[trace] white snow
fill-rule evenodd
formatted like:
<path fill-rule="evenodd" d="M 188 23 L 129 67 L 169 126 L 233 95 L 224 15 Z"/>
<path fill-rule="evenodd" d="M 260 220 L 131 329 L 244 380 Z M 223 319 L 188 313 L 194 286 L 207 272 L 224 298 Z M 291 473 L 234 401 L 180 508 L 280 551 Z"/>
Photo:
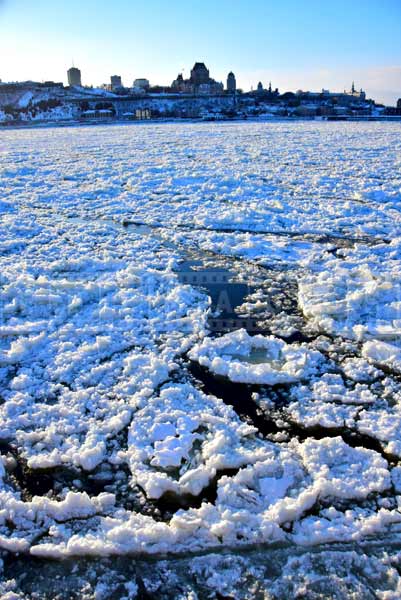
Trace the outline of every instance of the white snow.
<path fill-rule="evenodd" d="M 127 456 L 134 479 L 146 492 L 149 498 L 158 498 L 168 491 L 180 495 L 199 495 L 215 477 L 218 471 L 235 468 L 257 461 L 264 446 L 254 438 L 255 429 L 241 422 L 231 407 L 226 406 L 221 400 L 205 394 L 188 385 L 165 386 L 159 396 L 148 400 L 145 407 L 136 413 L 129 432 Z"/>
<path fill-rule="evenodd" d="M 0 547 L 10 552 L 29 552 L 36 557 L 101 556 L 132 553 L 198 552 L 208 548 L 277 542 L 311 543 L 358 540 L 391 532 L 401 524 L 399 507 L 401 440 L 401 343 L 400 128 L 399 124 L 283 123 L 159 124 L 3 131 L 0 152 L 0 436 L 2 443 L 0 499 Z M 242 329 L 216 337 L 208 329 L 211 301 L 207 293 L 181 281 L 177 266 L 190 256 L 234 264 L 243 281 L 276 281 L 294 302 L 266 321 L 275 335 L 251 335 Z M 200 386 L 188 369 L 188 358 L 210 371 L 218 388 L 225 380 L 265 386 L 254 400 L 279 431 L 267 440 L 230 405 Z M 47 495 L 27 490 L 14 472 L 17 464 L 34 478 L 60 476 L 64 483 Z M 124 494 L 136 493 L 143 503 L 143 512 L 105 484 L 105 491 L 91 494 L 88 481 L 98 481 L 109 471 L 114 484 L 124 477 Z M 268 291 L 254 290 L 240 308 L 245 315 L 266 310 Z M 152 503 L 172 502 L 176 509 L 164 521 L 151 512 Z M 296 333 L 304 317 L 307 342 L 289 344 L 280 338 Z M 288 394 L 282 406 L 276 406 L 275 384 L 284 384 Z M 383 454 L 361 446 L 368 437 Z"/>
<path fill-rule="evenodd" d="M 324 358 L 318 351 L 310 351 L 304 346 L 295 344 L 290 345 L 273 336 L 265 337 L 259 335 L 251 336 L 242 328 L 216 339 L 205 338 L 201 344 L 195 346 L 189 353 L 189 357 L 218 375 L 224 376 L 235 382 L 273 385 L 281 383 L 290 383 L 310 376 L 316 373 Z"/>
<path fill-rule="evenodd" d="M 401 334 L 401 248 L 399 239 L 395 239 L 389 244 L 379 244 L 373 247 L 362 246 L 350 251 L 344 251 L 342 258 L 327 260 L 320 269 L 307 275 L 301 280 L 299 288 L 299 302 L 306 316 L 311 320 L 311 324 L 318 330 L 358 340 L 364 342 L 363 355 L 374 363 L 386 365 L 395 370 L 401 370 L 400 346 Z"/>

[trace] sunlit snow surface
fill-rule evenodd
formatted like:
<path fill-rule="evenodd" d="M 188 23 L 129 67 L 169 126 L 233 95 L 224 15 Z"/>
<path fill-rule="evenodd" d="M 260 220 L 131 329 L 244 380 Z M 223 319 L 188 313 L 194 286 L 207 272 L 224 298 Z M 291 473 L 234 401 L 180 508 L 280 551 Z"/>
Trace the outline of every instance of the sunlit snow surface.
<path fill-rule="evenodd" d="M 0 139 L 0 311 L 0 447 L 2 451 L 0 505 L 0 547 L 7 553 L 25 553 L 42 558 L 195 552 L 275 543 L 304 545 L 371 540 L 401 532 L 401 335 L 401 128 L 400 124 L 299 123 L 264 124 L 162 124 L 2 131 Z M 227 270 L 226 288 L 245 283 L 250 289 L 234 312 L 253 326 L 248 332 L 233 332 L 222 322 L 221 330 L 211 332 L 211 320 L 219 315 L 209 295 L 213 269 Z M 199 283 L 182 276 L 182 261 L 193 260 Z M 396 595 L 401 587 L 395 568 L 384 589 Z M 134 585 L 126 597 L 136 597 Z"/>

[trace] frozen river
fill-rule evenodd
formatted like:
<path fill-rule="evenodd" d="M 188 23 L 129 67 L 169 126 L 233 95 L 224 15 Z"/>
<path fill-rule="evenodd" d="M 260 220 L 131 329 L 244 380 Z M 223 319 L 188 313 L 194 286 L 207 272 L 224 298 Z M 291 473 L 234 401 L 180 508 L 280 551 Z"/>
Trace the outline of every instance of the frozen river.
<path fill-rule="evenodd" d="M 35 592 L 64 598 L 69 585 L 81 598 L 105 598 L 114 584 L 115 598 L 264 598 L 317 597 L 401 598 L 401 327 L 401 123 L 267 123 L 138 124 L 0 131 L 0 478 L 0 545 L 5 563 L 1 593 L 24 599 Z M 37 592 L 34 571 L 49 565 Z M 53 587 L 58 575 L 66 578 L 59 590 Z"/>

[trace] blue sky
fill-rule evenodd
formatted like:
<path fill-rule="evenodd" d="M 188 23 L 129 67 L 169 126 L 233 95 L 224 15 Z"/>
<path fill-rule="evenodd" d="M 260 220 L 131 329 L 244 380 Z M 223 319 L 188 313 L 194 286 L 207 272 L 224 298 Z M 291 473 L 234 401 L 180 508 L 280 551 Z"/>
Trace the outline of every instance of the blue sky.
<path fill-rule="evenodd" d="M 186 75 L 195 60 L 205 61 L 216 80 L 225 80 L 228 70 L 234 70 L 240 87 L 248 89 L 260 80 L 267 85 L 270 79 L 281 91 L 303 89 L 319 90 L 323 87 L 339 90 L 349 87 L 353 79 L 377 100 L 393 103 L 401 94 L 401 0 L 94 0 L 0 0 L 0 78 L 4 81 L 32 79 L 37 80 L 66 80 L 66 70 L 73 62 L 81 68 L 84 83 L 97 85 L 109 81 L 110 74 L 121 74 L 125 85 L 131 85 L 135 77 L 148 77 L 152 83 L 169 84 L 183 68 Z"/>

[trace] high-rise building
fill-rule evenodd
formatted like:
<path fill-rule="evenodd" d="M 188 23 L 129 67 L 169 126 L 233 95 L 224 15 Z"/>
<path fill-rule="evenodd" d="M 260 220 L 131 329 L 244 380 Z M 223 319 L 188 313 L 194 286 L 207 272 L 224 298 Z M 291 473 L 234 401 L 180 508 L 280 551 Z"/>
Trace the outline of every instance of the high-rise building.
<path fill-rule="evenodd" d="M 72 87 L 79 86 L 79 87 L 82 85 L 81 80 L 81 72 L 78 68 L 74 67 L 71 67 L 67 72 L 69 86 L 74 86 Z"/>
<path fill-rule="evenodd" d="M 236 80 L 235 76 L 233 72 L 230 72 L 227 77 L 227 91 L 232 93 L 236 92 Z"/>
<path fill-rule="evenodd" d="M 121 76 L 115 75 L 114 75 L 110 77 L 111 85 L 111 89 L 113 90 L 118 89 L 123 87 L 122 84 L 122 80 Z"/>

